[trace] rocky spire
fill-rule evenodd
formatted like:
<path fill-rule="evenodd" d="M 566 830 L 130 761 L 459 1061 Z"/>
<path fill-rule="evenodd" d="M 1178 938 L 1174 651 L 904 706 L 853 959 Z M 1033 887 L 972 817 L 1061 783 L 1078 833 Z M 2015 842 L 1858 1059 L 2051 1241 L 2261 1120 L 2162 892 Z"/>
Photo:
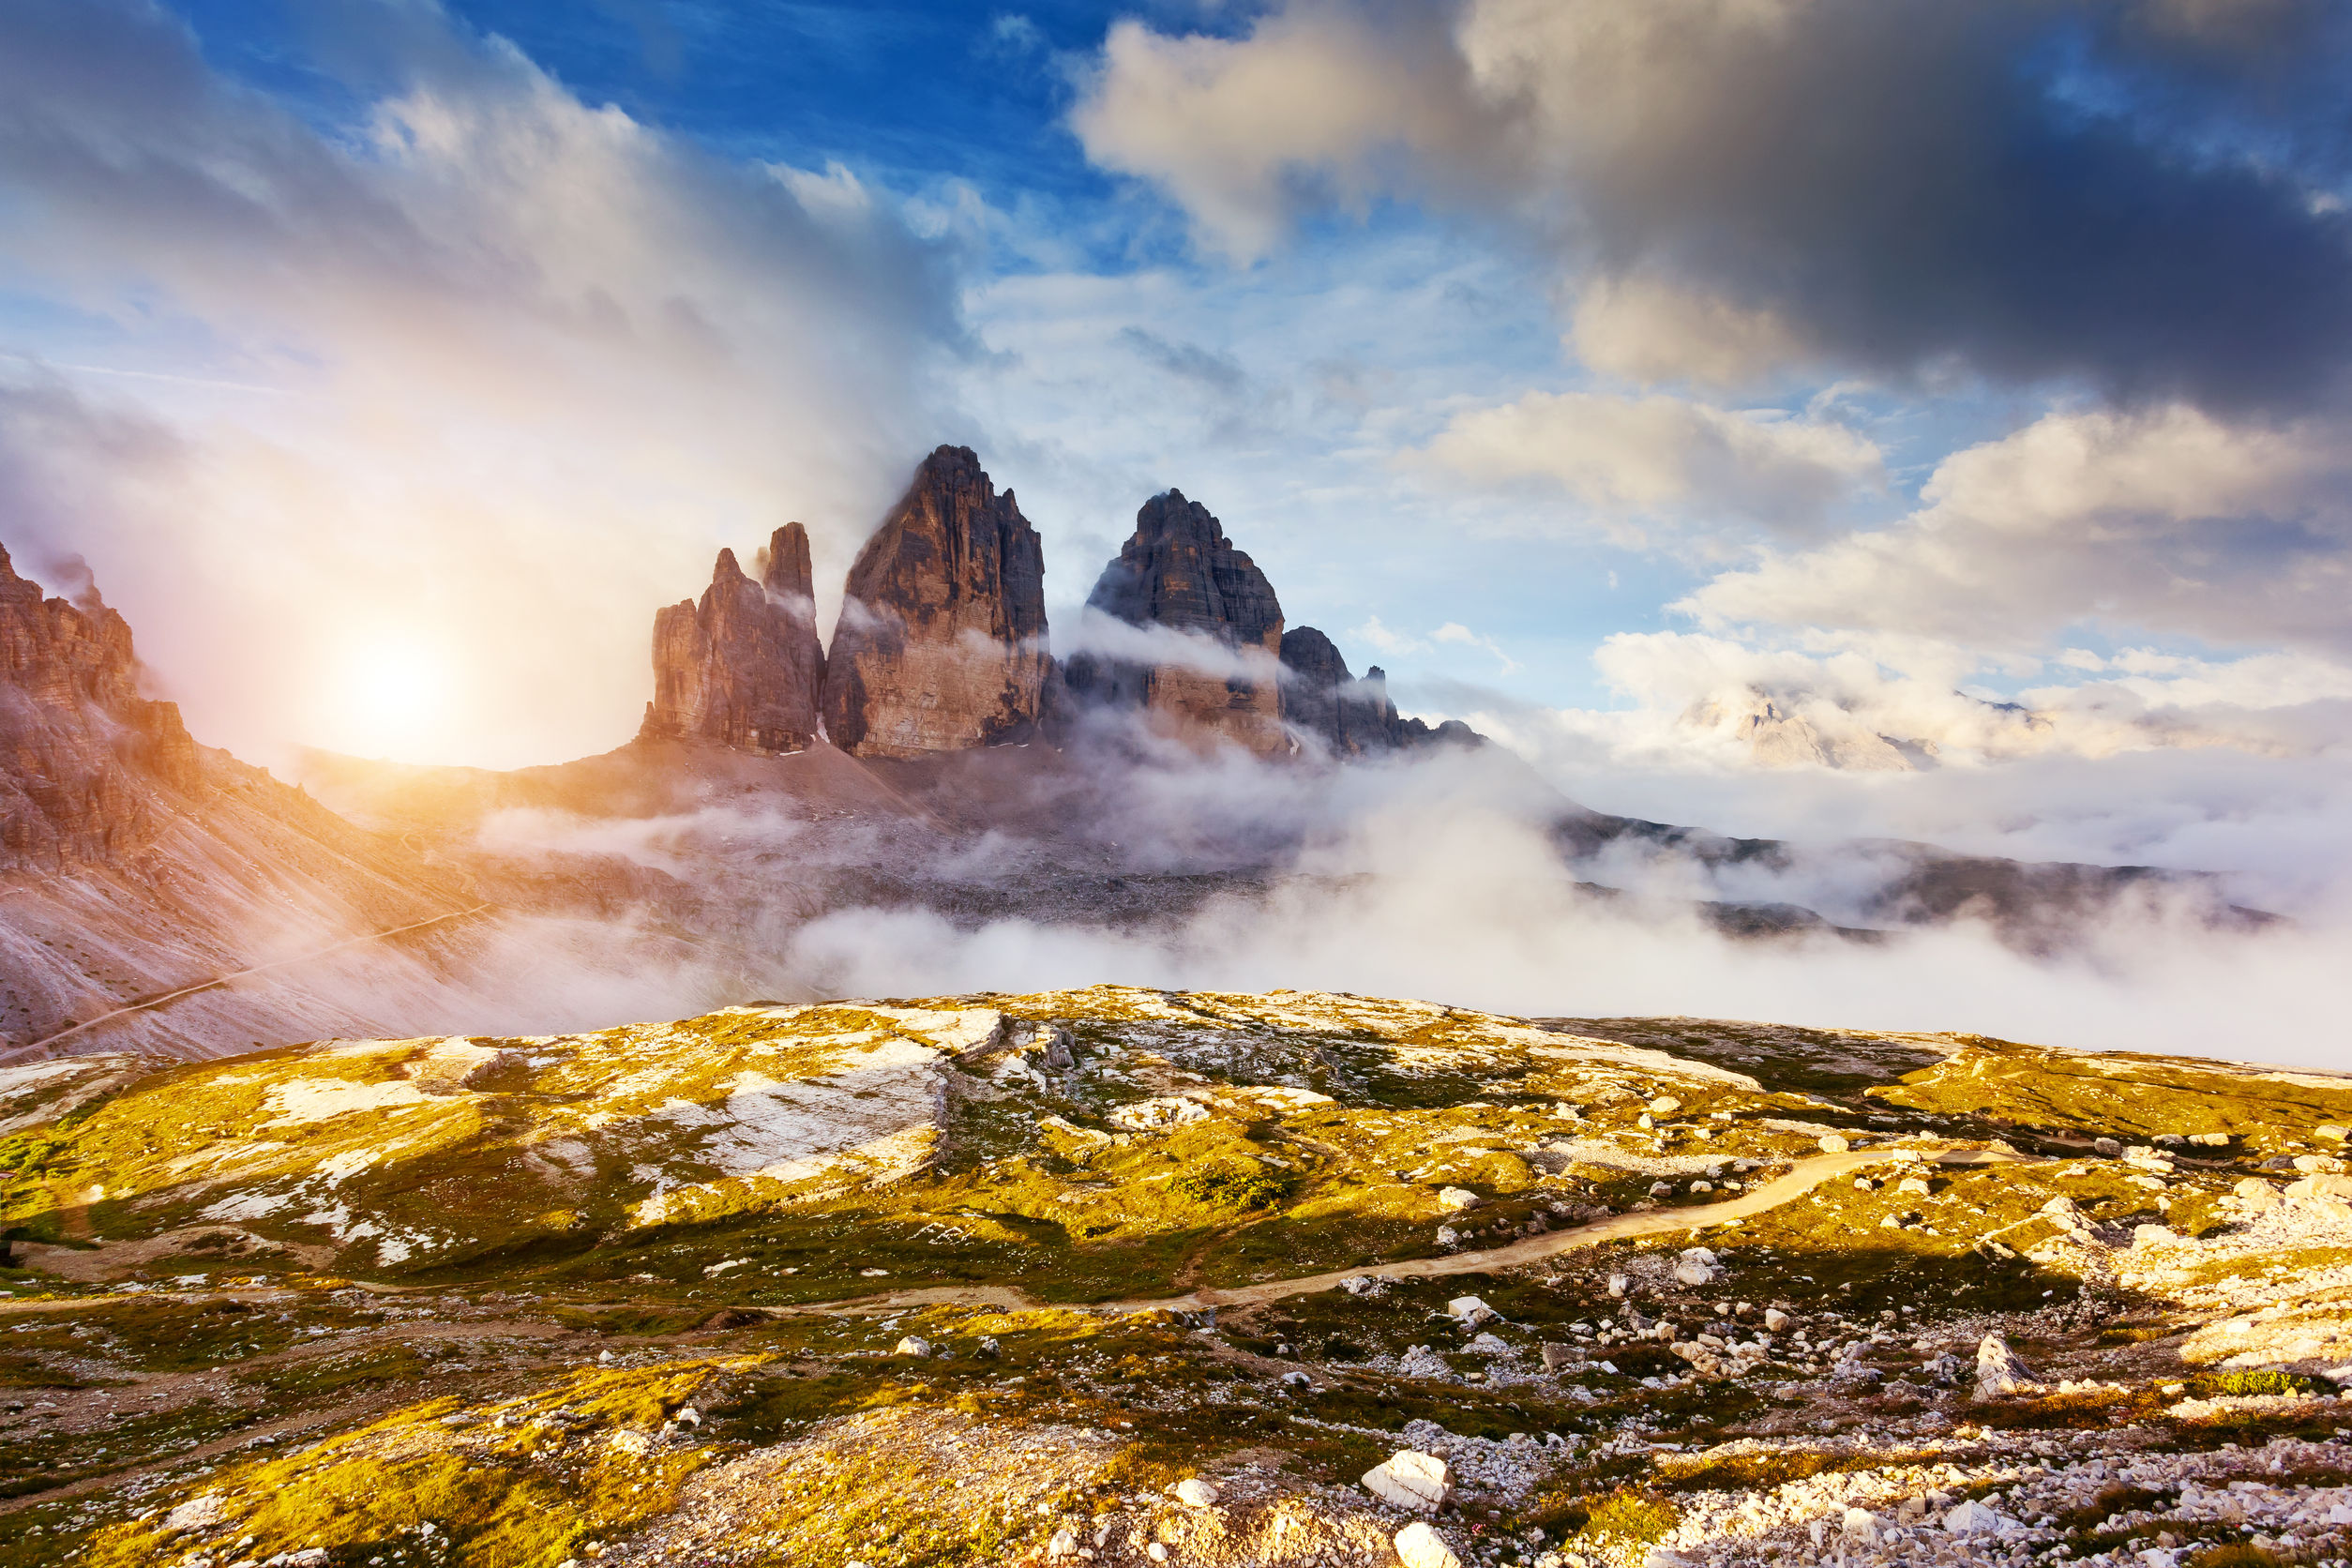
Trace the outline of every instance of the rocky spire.
<path fill-rule="evenodd" d="M 1035 731 L 1051 672 L 1044 603 L 1042 544 L 1008 490 L 999 496 L 972 449 L 942 445 L 921 463 L 910 488 L 860 552 L 851 570 L 829 658 L 823 703 L 827 733 L 836 745 L 856 755 L 903 758 L 1029 739 Z"/>
<path fill-rule="evenodd" d="M 1089 608 L 1128 625 L 1188 634 L 1191 643 L 1173 639 L 1127 651 L 1087 654 L 1072 661 L 1069 679 L 1074 694 L 1095 701 L 1149 707 L 1184 727 L 1202 729 L 1264 755 L 1289 749 L 1281 726 L 1279 667 L 1283 613 L 1271 583 L 1248 555 L 1231 546 L 1215 516 L 1174 489 L 1146 503 L 1138 514 L 1135 533 L 1102 574 L 1088 601 Z"/>
<path fill-rule="evenodd" d="M 152 838 L 157 815 L 150 804 L 151 786 L 188 792 L 202 782 L 202 765 L 174 703 L 143 699 L 129 626 L 90 588 L 78 603 L 44 596 L 39 586 L 17 574 L 5 548 L 0 546 L 0 870 L 113 862 Z"/>
<path fill-rule="evenodd" d="M 757 752 L 776 753 L 802 750 L 818 736 L 818 703 L 823 678 L 823 654 L 815 629 L 809 545 L 805 528 L 793 521 L 772 535 L 757 582 L 742 571 L 731 550 L 718 552 L 711 584 L 699 602 L 682 601 L 657 612 L 652 641 L 656 694 L 646 709 L 642 735 L 712 742 Z"/>

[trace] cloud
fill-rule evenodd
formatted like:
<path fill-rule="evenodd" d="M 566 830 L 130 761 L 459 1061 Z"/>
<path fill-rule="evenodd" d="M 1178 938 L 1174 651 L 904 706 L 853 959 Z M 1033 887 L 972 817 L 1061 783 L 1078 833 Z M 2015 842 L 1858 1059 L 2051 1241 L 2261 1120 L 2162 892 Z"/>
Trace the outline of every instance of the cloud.
<path fill-rule="evenodd" d="M 78 399 L 93 421 L 136 422 L 168 435 L 177 467 L 98 462 L 75 445 L 45 451 L 37 422 L 5 432 L 20 488 L 81 498 L 64 526 L 184 697 L 199 734 L 264 755 L 293 741 L 508 764 L 598 750 L 627 736 L 649 683 L 640 634 L 655 607 L 700 585 L 717 544 L 745 548 L 792 516 L 807 520 L 830 581 L 946 420 L 932 384 L 937 364 L 962 350 L 952 249 L 913 234 L 890 203 L 849 173 L 726 162 L 613 108 L 587 105 L 504 42 L 472 38 L 427 9 L 348 12 L 376 27 L 348 119 L 315 127 L 210 68 L 182 23 L 140 0 L 31 0 L 0 12 L 0 273 L 19 293 L 108 323 L 108 354 L 79 342 L 71 358 L 126 373 L 24 373 L 16 382 Z M 429 732 L 381 736 L 339 673 L 351 640 L 388 647 L 395 633 L 438 645 L 473 676 Z"/>
<path fill-rule="evenodd" d="M 1608 686 L 1635 705 L 1613 713 L 1557 713 L 1557 721 L 1606 741 L 1616 754 L 1644 765 L 1742 771 L 1807 760 L 1788 746 L 1766 744 L 1767 736 L 1794 725 L 1817 741 L 1832 765 L 1988 767 L 2041 755 L 2065 755 L 2093 760 L 2141 750 L 2199 746 L 2237 750 L 2248 759 L 2317 756 L 2352 743 L 2352 665 L 2307 655 L 2269 654 L 2219 661 L 2130 648 L 2109 657 L 2085 654 L 2040 671 L 2006 701 L 1970 689 L 1982 662 L 1967 649 L 1920 639 L 1817 651 L 1832 639 L 1811 637 L 1815 649 L 1763 645 L 1704 635 L 1665 632 L 1612 636 L 1596 652 L 1595 667 Z"/>
<path fill-rule="evenodd" d="M 1678 605 L 1711 627 L 1750 624 L 1901 631 L 1991 647 L 2034 648 L 2079 624 L 2235 643 L 2352 651 L 2352 431 L 2339 419 L 2232 423 L 2175 404 L 2138 412 L 2088 411 L 2050 414 L 2012 434 L 1944 459 L 1922 490 L 1923 506 L 1896 525 L 1796 553 L 1776 554 L 1704 584 Z"/>
<path fill-rule="evenodd" d="M 1509 674 L 1516 671 L 1522 667 L 1491 638 L 1477 633 L 1458 623 L 1446 623 L 1431 633 L 1431 641 L 1438 643 L 1449 643 L 1477 648 L 1493 656 L 1502 667 L 1502 673 Z"/>
<path fill-rule="evenodd" d="M 1843 426 L 1821 420 L 1759 416 L 1664 395 L 1633 398 L 1587 393 L 1528 393 L 1510 404 L 1457 414 L 1418 456 L 1422 460 L 1486 485 L 1538 478 L 1557 486 L 1584 506 L 1604 514 L 1647 519 L 1744 517 L 1779 530 L 1800 532 L 1814 528 L 1843 500 L 1883 482 L 1882 457 L 1874 443 Z"/>
<path fill-rule="evenodd" d="M 1219 680 L 1270 683 L 1281 678 L 1275 656 L 1259 646 L 1234 647 L 1212 636 L 1159 624 L 1139 625 L 1085 607 L 1054 636 L 1054 654 L 1065 661 L 1085 656 L 1115 664 L 1182 669 Z"/>
<path fill-rule="evenodd" d="M 2004 382 L 2079 381 L 2131 401 L 2178 397 L 2220 411 L 2304 408 L 2341 383 L 2352 330 L 2352 224 L 2339 197 L 2345 169 L 2336 86 L 2352 50 L 2352 16 L 2319 0 L 2241 7 L 1997 0 L 1959 8 L 1923 0 L 1461 0 L 1362 6 L 1288 0 L 1230 38 L 1115 26 L 1073 124 L 1096 164 L 1155 182 L 1189 212 L 1204 244 L 1244 261 L 1264 254 L 1302 211 L 1395 196 L 1515 226 L 1553 249 L 1582 299 L 1576 335 L 1613 370 L 1720 381 L 1806 356 L 1905 377 L 1955 365 Z"/>
<path fill-rule="evenodd" d="M 1382 149 L 1409 150 L 1423 158 L 1477 155 L 1478 129 L 1456 64 L 1448 57 L 1440 17 L 1413 7 L 1399 8 L 1379 21 L 1341 4 L 1305 4 L 1278 8 L 1257 21 L 1244 39 L 1164 36 L 1135 21 L 1120 21 L 1107 34 L 1099 69 L 1073 116 L 1073 126 L 1096 164 L 1163 182 L 1192 215 L 1200 242 L 1244 263 L 1273 248 L 1305 196 L 1360 202 L 1385 182 L 1369 161 Z"/>

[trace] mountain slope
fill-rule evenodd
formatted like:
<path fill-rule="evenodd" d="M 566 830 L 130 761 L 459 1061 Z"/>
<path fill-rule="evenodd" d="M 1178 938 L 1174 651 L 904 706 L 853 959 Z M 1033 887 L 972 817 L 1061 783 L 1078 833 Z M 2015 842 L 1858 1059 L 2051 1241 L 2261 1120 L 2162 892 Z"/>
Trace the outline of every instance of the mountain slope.
<path fill-rule="evenodd" d="M 92 595 L 81 605 L 44 596 L 0 552 L 0 1056 L 38 1049 L 68 1029 L 138 1000 L 475 907 L 460 874 L 430 865 L 397 840 L 357 829 L 304 792 L 189 738 L 173 705 L 143 699 L 128 626 Z M 316 974 L 288 974 L 260 988 L 215 992 L 110 1033 L 106 1042 L 202 1054 L 243 1047 L 252 1040 L 366 1026 L 375 1012 Z M 428 946 L 409 960 L 428 972 L 433 957 Z"/>

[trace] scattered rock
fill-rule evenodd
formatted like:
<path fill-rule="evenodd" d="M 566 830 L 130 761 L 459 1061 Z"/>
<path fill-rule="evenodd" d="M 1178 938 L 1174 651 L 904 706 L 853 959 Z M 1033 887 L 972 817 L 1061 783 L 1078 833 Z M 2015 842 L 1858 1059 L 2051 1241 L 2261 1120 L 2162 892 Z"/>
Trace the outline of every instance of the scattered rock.
<path fill-rule="evenodd" d="M 1673 1277 L 1679 1283 L 1687 1287 L 1697 1288 L 1710 1284 L 1718 1276 L 1717 1257 L 1711 1249 L 1696 1247 L 1681 1252 L 1673 1270 Z"/>
<path fill-rule="evenodd" d="M 1578 1352 L 1570 1345 L 1559 1343 L 1546 1343 L 1542 1346 L 1541 1354 L 1544 1366 L 1548 1371 L 1556 1371 L 1577 1363 L 1579 1359 Z"/>

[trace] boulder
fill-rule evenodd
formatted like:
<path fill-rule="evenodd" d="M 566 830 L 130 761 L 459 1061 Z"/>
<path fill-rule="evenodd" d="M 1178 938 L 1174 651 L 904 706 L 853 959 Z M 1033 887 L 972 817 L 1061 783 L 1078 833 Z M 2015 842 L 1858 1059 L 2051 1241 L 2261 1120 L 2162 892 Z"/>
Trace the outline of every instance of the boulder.
<path fill-rule="evenodd" d="M 1449 1314 L 1465 1325 L 1474 1327 L 1500 1320 L 1501 1316 L 1477 1296 L 1470 1295 L 1450 1300 L 1447 1308 Z"/>
<path fill-rule="evenodd" d="M 1441 1509 L 1451 1496 L 1449 1467 L 1443 1458 L 1419 1451 L 1400 1450 L 1364 1473 L 1361 1481 L 1365 1489 L 1386 1503 L 1410 1511 L 1432 1514 Z"/>
<path fill-rule="evenodd" d="M 1956 1535 L 1971 1535 L 1998 1531 L 2003 1522 L 2001 1515 L 1985 1504 L 1976 1500 L 1967 1500 L 1946 1511 L 1941 1519 L 1942 1528 L 1949 1533 Z"/>
<path fill-rule="evenodd" d="M 923 461 L 911 486 L 852 564 L 825 669 L 822 708 L 827 733 L 835 745 L 855 755 L 903 758 L 1029 740 L 1046 705 L 1053 663 L 1048 651 L 1041 541 L 1009 490 L 1000 495 L 970 448 L 941 446 Z"/>
<path fill-rule="evenodd" d="M 1581 1357 L 1576 1348 L 1568 1344 L 1549 1342 L 1542 1346 L 1541 1354 L 1544 1366 L 1548 1371 L 1556 1371 L 1576 1364 Z"/>
<path fill-rule="evenodd" d="M 1462 1560 L 1440 1534 L 1425 1522 L 1415 1522 L 1398 1532 L 1392 1543 L 1404 1568 L 1463 1568 Z"/>
<path fill-rule="evenodd" d="M 656 613 L 652 641 L 656 695 L 647 705 L 641 735 L 702 741 L 765 754 L 803 750 L 817 739 L 824 660 L 815 626 L 809 548 L 806 532 L 797 521 L 774 533 L 756 580 L 742 571 L 731 550 L 718 551 L 712 580 L 699 602 L 682 601 Z"/>
<path fill-rule="evenodd" d="M 2352 1199 L 2352 1176 L 2324 1173 L 2309 1175 L 2290 1184 L 2285 1189 L 2285 1196 L 2291 1199 L 2305 1200 L 2329 1199 Z"/>
<path fill-rule="evenodd" d="M 1438 1195 L 1438 1199 L 1441 1207 L 1450 1212 L 1461 1212 L 1478 1207 L 1483 1200 L 1477 1194 L 1468 1189 L 1455 1186 L 1448 1186 L 1441 1189 Z"/>
<path fill-rule="evenodd" d="M 1818 1146 L 1824 1153 L 1838 1153 L 1848 1152 L 1851 1147 L 1850 1140 L 1842 1135 L 1831 1134 L 1818 1138 Z"/>
<path fill-rule="evenodd" d="M 2008 1346 L 2005 1336 L 1997 1332 L 1984 1334 L 1978 1349 L 1975 1396 L 1980 1399 L 1989 1399 L 2012 1393 L 2024 1386 L 2038 1381 L 2037 1374 Z"/>
<path fill-rule="evenodd" d="M 1204 1508 L 1214 1505 L 1220 1495 L 1219 1487 L 1203 1478 L 1194 1477 L 1178 1482 L 1171 1489 L 1176 1500 L 1189 1507 Z"/>
<path fill-rule="evenodd" d="M 2263 1211 L 2280 1207 L 2283 1201 L 2278 1187 L 2261 1178 L 2249 1176 L 2239 1180 L 2232 1189 L 2240 1207 L 2254 1211 Z"/>
<path fill-rule="evenodd" d="M 915 1357 L 927 1357 L 933 1355 L 935 1347 L 927 1340 L 918 1335 L 909 1335 L 901 1338 L 895 1348 L 895 1354 Z"/>

